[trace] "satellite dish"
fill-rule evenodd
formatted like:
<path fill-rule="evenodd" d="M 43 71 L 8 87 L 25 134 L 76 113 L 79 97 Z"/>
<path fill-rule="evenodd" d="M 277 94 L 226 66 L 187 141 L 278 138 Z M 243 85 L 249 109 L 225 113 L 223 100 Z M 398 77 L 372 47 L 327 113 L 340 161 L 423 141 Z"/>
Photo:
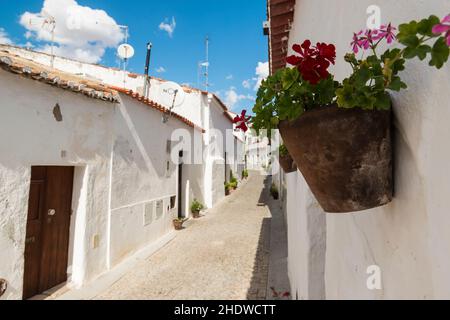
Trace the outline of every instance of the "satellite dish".
<path fill-rule="evenodd" d="M 181 86 L 174 82 L 164 82 L 160 87 L 159 92 L 161 99 L 161 104 L 172 109 L 173 108 L 180 106 L 184 101 L 186 96 L 185 92 Z"/>
<path fill-rule="evenodd" d="M 118 47 L 117 52 L 118 56 L 123 59 L 128 59 L 133 57 L 134 55 L 134 49 L 131 45 L 127 44 L 122 44 Z"/>

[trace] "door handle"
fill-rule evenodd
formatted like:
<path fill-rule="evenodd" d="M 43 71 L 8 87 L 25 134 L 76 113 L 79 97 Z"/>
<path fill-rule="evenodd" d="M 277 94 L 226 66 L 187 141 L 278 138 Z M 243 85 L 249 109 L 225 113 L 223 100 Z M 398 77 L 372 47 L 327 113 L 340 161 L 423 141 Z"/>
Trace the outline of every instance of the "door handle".
<path fill-rule="evenodd" d="M 56 210 L 54 209 L 49 209 L 48 212 L 49 217 L 50 216 L 54 216 L 56 214 Z"/>

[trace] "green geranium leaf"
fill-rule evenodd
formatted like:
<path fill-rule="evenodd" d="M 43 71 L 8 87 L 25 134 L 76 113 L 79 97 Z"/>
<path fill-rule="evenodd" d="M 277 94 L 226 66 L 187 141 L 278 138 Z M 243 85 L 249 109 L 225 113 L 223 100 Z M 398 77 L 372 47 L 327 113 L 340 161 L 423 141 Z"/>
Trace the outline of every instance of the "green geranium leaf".
<path fill-rule="evenodd" d="M 450 51 L 449 47 L 447 45 L 444 37 L 440 37 L 436 42 L 433 47 L 431 51 L 431 56 L 432 58 L 430 62 L 430 66 L 434 66 L 438 69 L 442 68 L 442 67 L 449 57 Z"/>
<path fill-rule="evenodd" d="M 357 86 L 365 86 L 371 77 L 371 73 L 369 68 L 365 66 L 364 66 L 355 72 L 354 76 Z"/>
<path fill-rule="evenodd" d="M 417 33 L 418 28 L 418 24 L 416 21 L 412 21 L 409 23 L 401 24 L 399 27 L 399 32 L 397 36 L 397 38 L 402 44 L 404 40 L 404 39 L 410 37 L 408 36 L 416 35 Z"/>
<path fill-rule="evenodd" d="M 432 29 L 435 25 L 440 23 L 440 19 L 436 16 L 432 15 L 427 19 L 423 19 L 418 23 L 417 30 L 418 33 L 424 36 L 432 37 L 435 36 L 432 31 Z"/>
<path fill-rule="evenodd" d="M 396 76 L 395 75 L 392 79 L 391 83 L 389 84 L 388 89 L 390 89 L 394 91 L 399 91 L 402 89 L 406 89 L 407 87 L 407 85 L 403 82 L 401 81 L 400 77 Z"/>
<path fill-rule="evenodd" d="M 379 92 L 375 97 L 376 101 L 375 99 L 374 107 L 379 110 L 389 110 L 391 106 L 391 100 L 389 94 L 385 92 Z"/>
<path fill-rule="evenodd" d="M 285 68 L 281 78 L 283 90 L 288 90 L 298 79 L 300 74 L 297 68 Z"/>
<path fill-rule="evenodd" d="M 418 47 L 420 45 L 420 41 L 416 34 L 412 35 L 410 35 L 406 36 L 400 40 L 399 38 L 399 42 L 406 46 L 406 47 L 414 49 Z"/>
<path fill-rule="evenodd" d="M 430 46 L 426 45 L 421 45 L 416 49 L 416 53 L 420 60 L 424 60 L 426 58 L 427 54 L 431 52 L 432 50 L 432 48 Z"/>

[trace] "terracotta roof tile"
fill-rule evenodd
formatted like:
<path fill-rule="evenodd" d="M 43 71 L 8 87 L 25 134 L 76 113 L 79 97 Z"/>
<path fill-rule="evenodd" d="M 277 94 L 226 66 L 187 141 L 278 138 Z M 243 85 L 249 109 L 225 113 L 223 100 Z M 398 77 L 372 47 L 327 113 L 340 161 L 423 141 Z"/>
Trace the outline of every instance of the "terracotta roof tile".
<path fill-rule="evenodd" d="M 170 110 L 155 102 L 142 96 L 138 93 L 125 89 L 117 87 L 112 86 L 111 89 L 124 94 L 152 108 L 157 110 L 162 113 L 170 114 L 173 117 L 177 119 L 187 125 L 204 133 L 205 131 L 204 129 L 198 126 L 191 121 L 184 117 L 176 113 L 170 111 Z"/>
<path fill-rule="evenodd" d="M 9 72 L 16 74 L 41 82 L 63 89 L 72 91 L 77 93 L 81 93 L 89 97 L 111 102 L 118 102 L 118 95 L 117 91 L 111 89 L 99 83 L 81 78 L 58 70 L 47 67 L 37 63 L 12 54 L 5 50 L 0 50 L 0 67 Z"/>

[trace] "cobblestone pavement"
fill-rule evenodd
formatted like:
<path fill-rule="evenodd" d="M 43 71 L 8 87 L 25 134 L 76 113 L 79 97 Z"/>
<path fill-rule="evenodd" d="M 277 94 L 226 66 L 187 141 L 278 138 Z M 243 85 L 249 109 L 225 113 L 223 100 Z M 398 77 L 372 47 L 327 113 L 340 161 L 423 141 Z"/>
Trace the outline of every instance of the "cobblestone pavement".
<path fill-rule="evenodd" d="M 200 299 L 239 299 L 266 299 L 270 241 L 270 213 L 267 206 L 260 205 L 270 199 L 268 188 L 264 187 L 264 177 L 255 172 L 242 187 L 223 200 L 203 217 L 189 223 L 186 229 L 179 232 L 174 240 L 146 260 L 136 266 L 106 291 L 96 297 L 96 299 Z"/>

